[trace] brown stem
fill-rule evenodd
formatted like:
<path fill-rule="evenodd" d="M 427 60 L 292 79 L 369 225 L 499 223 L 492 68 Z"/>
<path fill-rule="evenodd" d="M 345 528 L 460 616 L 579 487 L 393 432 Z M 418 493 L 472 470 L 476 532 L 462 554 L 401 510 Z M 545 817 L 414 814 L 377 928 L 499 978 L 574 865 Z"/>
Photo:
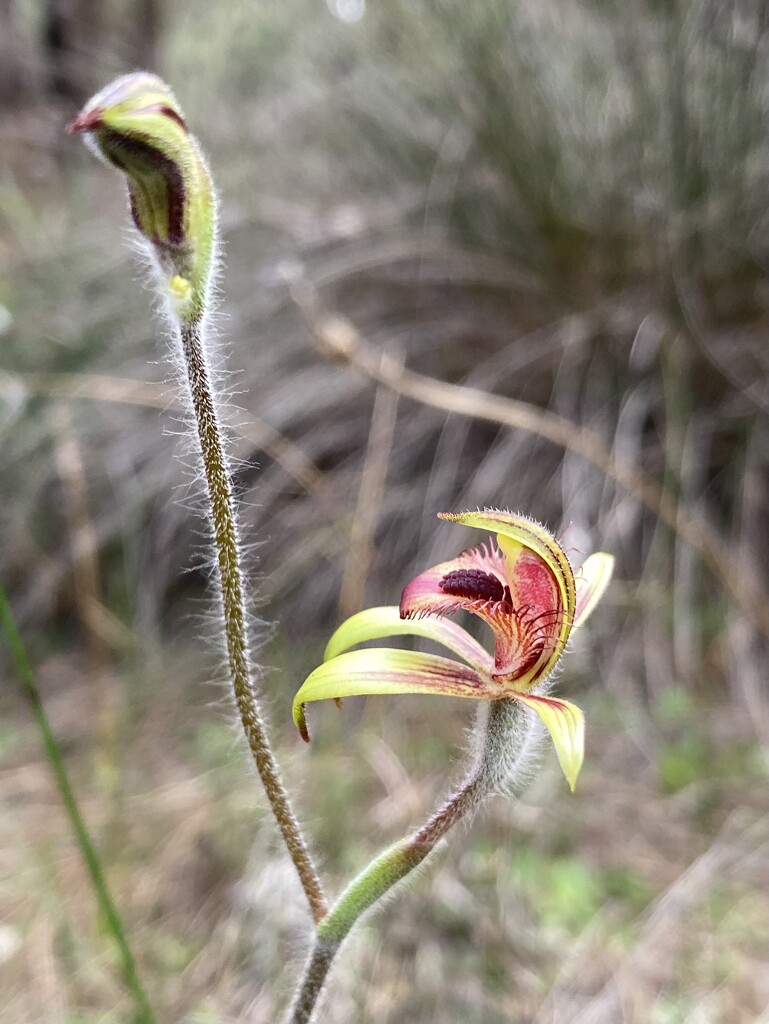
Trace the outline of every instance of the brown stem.
<path fill-rule="evenodd" d="M 310 1024 L 317 1001 L 324 987 L 330 969 L 340 945 L 338 941 L 316 939 L 306 965 L 304 974 L 300 983 L 297 995 L 291 1009 L 288 1024 Z"/>
<path fill-rule="evenodd" d="M 486 777 L 482 768 L 477 768 L 467 776 L 460 786 L 433 814 L 411 838 L 411 843 L 415 845 L 425 845 L 432 848 L 457 824 L 465 817 L 476 809 L 486 794 Z"/>
<path fill-rule="evenodd" d="M 320 881 L 281 779 L 259 711 L 251 677 L 246 613 L 236 518 L 227 458 L 210 380 L 200 321 L 180 324 L 180 338 L 207 486 L 216 553 L 229 668 L 236 704 L 251 753 L 284 841 L 295 866 L 316 923 L 327 914 L 327 905 Z"/>

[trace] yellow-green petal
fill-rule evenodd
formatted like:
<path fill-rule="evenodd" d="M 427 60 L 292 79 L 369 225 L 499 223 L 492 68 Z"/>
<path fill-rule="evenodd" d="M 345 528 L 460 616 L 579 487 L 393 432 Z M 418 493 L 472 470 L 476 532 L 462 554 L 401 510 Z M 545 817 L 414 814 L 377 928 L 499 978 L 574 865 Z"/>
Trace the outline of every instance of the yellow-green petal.
<path fill-rule="evenodd" d="M 310 702 L 327 699 L 338 699 L 356 695 L 417 694 L 430 694 L 479 699 L 497 699 L 510 695 L 503 685 L 461 663 L 435 655 L 392 649 L 372 648 L 344 653 L 318 667 L 307 677 L 294 698 L 292 712 L 294 721 L 305 739 L 307 734 L 303 705 Z"/>
<path fill-rule="evenodd" d="M 340 625 L 329 640 L 324 653 L 324 661 L 328 661 L 360 643 L 389 636 L 410 635 L 423 637 L 446 647 L 479 671 L 493 672 L 493 659 L 471 635 L 455 623 L 447 620 L 426 618 L 403 619 L 397 606 L 386 606 L 367 609 L 352 616 Z"/>
<path fill-rule="evenodd" d="M 525 704 L 537 713 L 549 732 L 555 747 L 559 762 L 571 789 L 573 792 L 584 758 L 584 715 L 581 709 L 567 701 L 541 696 L 515 694 L 515 698 Z"/>
<path fill-rule="evenodd" d="M 615 560 L 612 555 L 601 552 L 596 552 L 588 557 L 576 575 L 576 606 L 573 627 L 581 625 L 586 621 L 602 597 L 613 575 Z"/>

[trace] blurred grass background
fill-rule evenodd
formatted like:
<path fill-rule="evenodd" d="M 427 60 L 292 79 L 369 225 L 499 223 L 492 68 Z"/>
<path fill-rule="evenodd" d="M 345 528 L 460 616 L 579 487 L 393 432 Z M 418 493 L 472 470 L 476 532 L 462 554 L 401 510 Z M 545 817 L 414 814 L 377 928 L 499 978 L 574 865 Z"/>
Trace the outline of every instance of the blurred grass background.
<path fill-rule="evenodd" d="M 173 377 L 130 251 L 123 188 L 61 128 L 94 89 L 135 66 L 152 66 L 172 83 L 209 157 L 220 192 L 225 254 L 220 322 L 226 386 L 237 398 L 232 437 L 255 582 L 255 613 L 276 624 L 261 657 L 270 665 L 267 700 L 280 754 L 327 875 L 336 888 L 372 853 L 421 819 L 456 770 L 468 720 L 462 701 L 372 699 L 314 711 L 314 745 L 302 747 L 290 723 L 290 698 L 340 616 L 366 604 L 395 602 L 409 576 L 474 540 L 435 520 L 436 511 L 486 504 L 524 510 L 550 525 L 576 554 L 600 547 L 618 555 L 618 579 L 568 659 L 559 687 L 588 713 L 588 759 L 575 797 L 568 795 L 550 753 L 519 802 L 500 800 L 353 940 L 324 1021 L 419 1021 L 739 1024 L 767 1019 L 766 898 L 767 591 L 769 530 L 767 297 L 769 18 L 760 0 L 618 3 L 607 0 L 367 0 L 115 1 L 106 5 L 0 2 L 0 387 L 2 570 L 48 706 L 162 1021 L 276 1020 L 300 961 L 305 924 L 301 899 L 241 750 L 207 635 L 212 633 L 193 482 L 183 457 Z M 23 699 L 3 658 L 0 738 L 0 1023 L 124 1021 L 127 1001 Z M 326 360 L 295 300 L 297 281 L 371 344 L 423 374 L 530 403 L 590 430 L 643 480 L 651 479 L 694 530 L 719 540 L 728 569 L 719 576 L 678 532 L 579 455 L 536 437 L 395 398 L 351 367 Z M 749 608 L 733 599 L 734 580 L 748 587 Z"/>

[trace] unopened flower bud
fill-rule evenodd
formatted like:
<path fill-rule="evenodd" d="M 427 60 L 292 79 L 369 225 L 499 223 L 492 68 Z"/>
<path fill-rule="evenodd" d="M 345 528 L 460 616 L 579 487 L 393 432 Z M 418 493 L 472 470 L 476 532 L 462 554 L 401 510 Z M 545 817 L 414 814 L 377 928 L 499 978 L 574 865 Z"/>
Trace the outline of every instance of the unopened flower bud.
<path fill-rule="evenodd" d="M 179 104 L 169 87 L 159 78 L 148 73 L 136 72 L 117 79 L 93 97 L 67 127 L 70 132 L 83 134 L 96 155 L 125 174 L 127 180 L 131 213 L 136 227 L 149 244 L 165 279 L 169 298 L 182 318 L 194 319 L 202 315 L 214 256 L 215 218 L 215 198 L 209 173 L 197 141 L 189 132 Z"/>

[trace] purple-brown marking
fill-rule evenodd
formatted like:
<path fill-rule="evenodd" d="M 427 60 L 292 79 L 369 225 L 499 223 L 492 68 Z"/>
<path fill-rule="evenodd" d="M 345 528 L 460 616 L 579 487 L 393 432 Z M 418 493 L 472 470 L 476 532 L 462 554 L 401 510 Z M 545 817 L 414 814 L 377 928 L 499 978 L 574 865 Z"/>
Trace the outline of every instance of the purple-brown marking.
<path fill-rule="evenodd" d="M 168 244 L 179 245 L 184 241 L 184 221 L 186 197 L 186 191 L 183 178 L 178 164 L 155 147 L 141 140 L 122 135 L 109 129 L 102 129 L 102 142 L 108 159 L 125 172 L 129 179 L 129 194 L 135 187 L 142 187 L 137 176 L 131 174 L 129 163 L 121 158 L 121 152 L 129 154 L 159 174 L 164 180 L 166 188 L 168 226 Z M 146 232 L 137 219 L 137 208 L 133 195 L 131 195 L 131 214 L 138 229 L 146 235 Z M 162 240 L 150 239 L 148 240 L 162 244 Z"/>
<path fill-rule="evenodd" d="M 137 114 L 145 114 L 156 113 L 170 118 L 178 124 L 185 132 L 189 133 L 186 123 L 181 115 L 171 107 L 165 104 L 160 103 L 156 103 L 136 111 Z"/>
<path fill-rule="evenodd" d="M 464 597 L 473 600 L 500 602 L 505 601 L 510 602 L 510 590 L 495 575 L 478 569 L 471 568 L 455 570 L 449 573 L 440 580 L 438 585 L 441 591 L 452 596 Z"/>

